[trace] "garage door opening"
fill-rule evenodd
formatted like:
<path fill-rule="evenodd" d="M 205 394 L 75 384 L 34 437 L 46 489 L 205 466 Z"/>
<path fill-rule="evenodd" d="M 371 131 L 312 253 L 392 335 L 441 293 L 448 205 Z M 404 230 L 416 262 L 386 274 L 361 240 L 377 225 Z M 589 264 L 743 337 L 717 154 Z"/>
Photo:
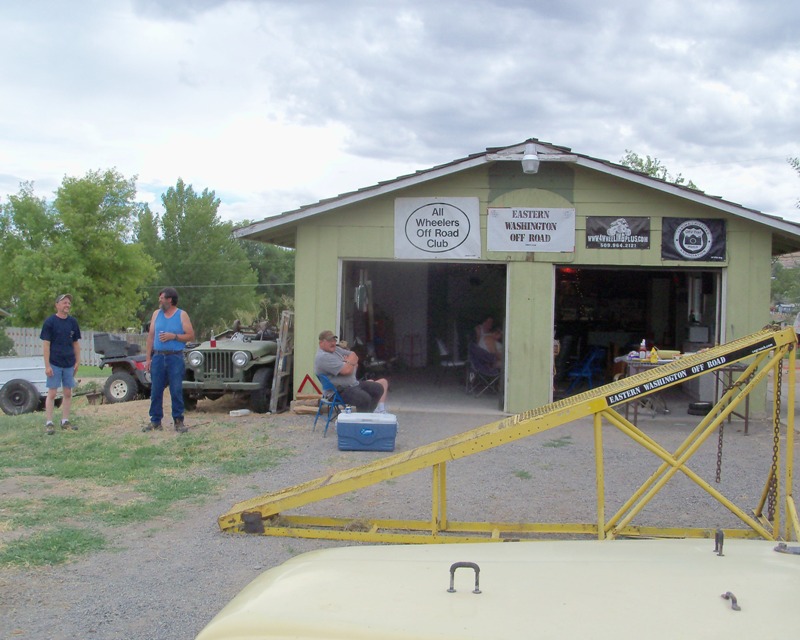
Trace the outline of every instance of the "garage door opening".
<path fill-rule="evenodd" d="M 489 264 L 359 261 L 344 261 L 341 300 L 341 337 L 359 354 L 367 374 L 373 377 L 388 369 L 395 374 L 410 374 L 422 385 L 440 393 L 443 386 L 460 395 L 462 402 L 465 388 L 466 369 L 443 371 L 441 365 L 440 343 L 454 360 L 466 363 L 468 345 L 474 334 L 474 327 L 490 314 L 498 326 L 504 327 L 506 296 L 506 266 Z"/>
<path fill-rule="evenodd" d="M 689 352 L 711 346 L 720 341 L 721 270 L 608 269 L 565 266 L 556 268 L 554 314 L 556 336 L 562 345 L 556 363 L 556 386 L 563 385 L 568 372 L 592 351 L 602 350 L 602 364 L 599 382 L 607 382 L 624 369 L 615 359 L 637 349 L 643 339 L 651 347 Z"/>

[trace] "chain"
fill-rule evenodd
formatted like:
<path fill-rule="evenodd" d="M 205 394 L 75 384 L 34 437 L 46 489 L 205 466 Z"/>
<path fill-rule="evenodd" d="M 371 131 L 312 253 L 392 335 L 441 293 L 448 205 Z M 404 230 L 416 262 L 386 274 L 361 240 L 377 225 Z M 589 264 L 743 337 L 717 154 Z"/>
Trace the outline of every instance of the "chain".
<path fill-rule="evenodd" d="M 717 460 L 715 480 L 716 483 L 719 484 L 721 480 L 722 455 L 723 449 L 723 442 L 724 420 L 720 422 L 719 431 L 718 443 Z"/>
<path fill-rule="evenodd" d="M 775 388 L 775 400 L 774 404 L 775 408 L 773 422 L 773 450 L 770 483 L 768 491 L 768 520 L 773 521 L 774 517 L 778 483 L 777 471 L 779 446 L 781 403 L 782 379 L 782 370 L 783 366 L 782 361 L 777 364 L 777 372 Z"/>

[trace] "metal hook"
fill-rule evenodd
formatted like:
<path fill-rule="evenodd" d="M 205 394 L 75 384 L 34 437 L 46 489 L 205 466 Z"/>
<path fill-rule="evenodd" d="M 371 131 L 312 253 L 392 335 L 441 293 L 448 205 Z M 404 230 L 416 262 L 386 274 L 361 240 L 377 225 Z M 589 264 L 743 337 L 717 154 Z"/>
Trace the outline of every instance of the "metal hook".
<path fill-rule="evenodd" d="M 447 591 L 450 593 L 454 593 L 457 591 L 454 587 L 454 578 L 456 569 L 461 568 L 472 568 L 475 573 L 475 586 L 473 593 L 478 594 L 482 593 L 479 588 L 479 578 L 480 568 L 476 563 L 470 562 L 456 562 L 450 566 L 450 586 Z"/>
<path fill-rule="evenodd" d="M 740 611 L 741 609 L 737 602 L 735 595 L 729 591 L 721 595 L 722 599 L 731 600 L 731 606 L 732 610 L 736 611 Z"/>

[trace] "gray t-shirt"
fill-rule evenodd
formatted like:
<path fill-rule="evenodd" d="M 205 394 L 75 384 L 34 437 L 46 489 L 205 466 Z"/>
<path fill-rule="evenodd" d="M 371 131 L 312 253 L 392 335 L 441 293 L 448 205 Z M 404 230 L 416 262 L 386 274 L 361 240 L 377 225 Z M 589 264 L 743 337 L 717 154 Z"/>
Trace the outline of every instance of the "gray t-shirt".
<path fill-rule="evenodd" d="M 316 353 L 314 366 L 316 374 L 322 374 L 328 376 L 332 383 L 339 389 L 349 388 L 358 384 L 356 377 L 356 367 L 349 375 L 340 375 L 339 373 L 345 364 L 345 360 L 351 352 L 341 347 L 337 346 L 332 354 L 320 348 Z"/>

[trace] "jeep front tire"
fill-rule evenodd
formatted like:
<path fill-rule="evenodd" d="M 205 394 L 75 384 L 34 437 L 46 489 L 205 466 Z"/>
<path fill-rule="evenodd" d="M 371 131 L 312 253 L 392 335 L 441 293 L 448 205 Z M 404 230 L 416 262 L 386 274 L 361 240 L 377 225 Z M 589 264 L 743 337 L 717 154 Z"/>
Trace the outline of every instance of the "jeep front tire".
<path fill-rule="evenodd" d="M 251 392 L 250 404 L 252 412 L 261 414 L 269 412 L 273 374 L 273 368 L 264 367 L 257 370 L 253 377 L 253 382 L 258 382 L 259 388 Z"/>

